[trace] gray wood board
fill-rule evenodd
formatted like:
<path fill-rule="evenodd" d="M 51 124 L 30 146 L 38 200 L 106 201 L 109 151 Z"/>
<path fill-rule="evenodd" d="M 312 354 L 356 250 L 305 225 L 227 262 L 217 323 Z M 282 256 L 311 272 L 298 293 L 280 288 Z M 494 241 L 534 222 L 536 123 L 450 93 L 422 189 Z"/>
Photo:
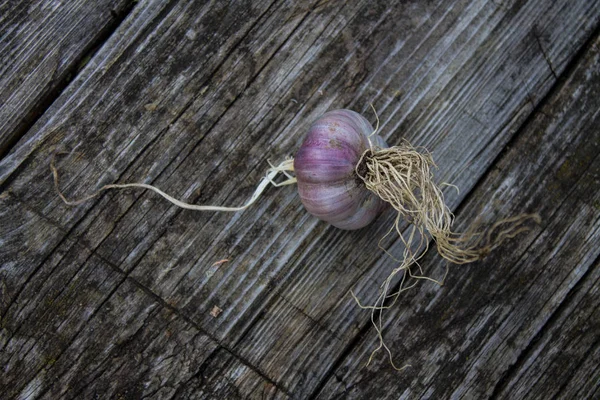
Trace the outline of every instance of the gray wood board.
<path fill-rule="evenodd" d="M 376 246 L 395 218 L 392 212 L 385 213 L 371 226 L 358 232 L 339 232 L 305 213 L 292 187 L 268 191 L 257 205 L 244 213 L 228 214 L 182 212 L 155 195 L 141 191 L 110 192 L 77 207 L 67 207 L 56 196 L 47 164 L 56 150 L 70 152 L 58 158 L 62 188 L 71 197 L 84 196 L 105 183 L 137 181 L 155 184 L 177 197 L 204 204 L 237 205 L 247 200 L 271 159 L 275 161 L 295 152 L 309 123 L 329 108 L 349 107 L 366 114 L 372 101 L 380 114 L 382 132 L 391 145 L 405 137 L 432 150 L 439 166 L 438 179 L 457 183 L 462 193 L 446 192 L 452 209 L 460 204 L 555 83 L 599 23 L 600 2 L 501 2 L 470 1 L 414 3 L 322 2 L 309 6 L 292 2 L 231 5 L 141 1 L 11 152 L 0 163 L 2 260 L 0 355 L 7 368 L 2 382 L 14 393 L 75 396 L 108 390 L 115 394 L 211 397 L 211 390 L 234 397 L 306 397 L 319 391 L 338 363 L 354 366 L 343 374 L 360 374 L 369 342 L 353 350 L 353 344 L 369 324 L 369 313 L 359 309 L 347 293 L 352 288 L 364 302 L 373 301 L 379 285 L 394 265 Z M 157 330 L 168 330 L 169 323 L 184 331 L 179 339 L 197 352 L 174 356 L 168 336 L 154 340 L 144 332 L 132 339 L 140 348 L 124 346 L 119 356 L 133 358 L 147 369 L 134 372 L 127 362 L 112 381 L 108 378 L 120 367 L 110 364 L 111 349 L 131 335 L 130 331 L 147 318 L 150 303 Z M 498 204 L 479 210 L 490 219 L 535 209 L 539 204 L 517 202 L 515 208 Z M 163 357 L 192 366 L 164 370 L 158 365 Z M 108 330 L 91 329 L 101 315 L 114 321 Z M 390 241 L 387 248 L 396 255 L 403 251 L 399 241 Z M 341 390 L 330 381 L 321 395 Z M 217 318 L 210 314 L 215 305 L 224 310 Z"/>
<path fill-rule="evenodd" d="M 456 217 L 463 229 L 474 222 L 477 216 L 497 205 L 508 213 L 516 213 L 521 209 L 536 209 L 542 215 L 543 222 L 530 233 L 513 240 L 483 261 L 472 265 L 452 267 L 443 288 L 427 281 L 403 295 L 397 306 L 383 314 L 387 323 L 385 338 L 398 363 L 408 363 L 414 367 L 400 373 L 387 367 L 385 357 L 367 368 L 361 368 L 365 356 L 374 348 L 373 337 L 367 336 L 337 369 L 321 393 L 321 397 L 365 398 L 368 394 L 380 398 L 487 398 L 493 394 L 501 398 L 593 398 L 599 387 L 598 352 L 600 345 L 600 320 L 598 291 L 600 287 L 600 132 L 597 128 L 600 123 L 600 36 L 597 36 L 576 68 L 541 107 L 463 205 Z M 429 253 L 422 263 L 434 274 L 444 270 L 444 261 Z"/>
<path fill-rule="evenodd" d="M 96 46 L 102 43 L 121 21 L 133 5 L 131 1 L 117 0 L 87 1 L 83 0 L 63 2 L 38 0 L 18 1 L 3 0 L 0 4 L 0 155 L 5 154 L 27 129 L 37 117 L 44 112 L 48 105 L 85 63 Z"/>

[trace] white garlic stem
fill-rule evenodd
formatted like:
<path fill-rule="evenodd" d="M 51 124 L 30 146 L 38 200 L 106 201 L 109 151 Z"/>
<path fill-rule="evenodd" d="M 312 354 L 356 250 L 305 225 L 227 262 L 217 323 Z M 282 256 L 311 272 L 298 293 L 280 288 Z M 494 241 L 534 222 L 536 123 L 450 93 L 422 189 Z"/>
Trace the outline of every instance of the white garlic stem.
<path fill-rule="evenodd" d="M 275 166 L 268 162 L 272 166 L 268 170 L 266 175 L 262 178 L 252 196 L 243 206 L 237 207 L 207 206 L 186 203 L 175 198 L 156 187 L 148 184 L 140 183 L 116 184 L 109 184 L 102 187 L 93 194 L 77 200 L 69 200 L 64 196 L 59 187 L 58 172 L 54 164 L 54 158 L 50 166 L 54 179 L 55 188 L 63 202 L 68 205 L 77 205 L 96 197 L 105 190 L 112 189 L 137 188 L 142 188 L 151 190 L 160 195 L 172 203 L 181 208 L 199 211 L 222 211 L 233 212 L 243 210 L 254 204 L 267 187 L 270 184 L 277 187 L 296 183 L 296 178 L 289 174 L 288 171 L 293 171 L 293 159 L 288 159 Z M 289 178 L 284 181 L 276 183 L 275 179 L 280 173 Z"/>

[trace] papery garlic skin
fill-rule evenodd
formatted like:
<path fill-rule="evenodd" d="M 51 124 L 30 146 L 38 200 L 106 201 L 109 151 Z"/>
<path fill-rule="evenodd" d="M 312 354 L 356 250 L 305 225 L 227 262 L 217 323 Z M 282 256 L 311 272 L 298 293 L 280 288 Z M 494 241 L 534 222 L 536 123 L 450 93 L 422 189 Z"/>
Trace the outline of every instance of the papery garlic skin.
<path fill-rule="evenodd" d="M 374 128 L 364 117 L 353 111 L 344 109 L 327 112 L 312 124 L 304 141 L 294 159 L 294 170 L 296 175 L 299 194 L 302 202 L 309 213 L 341 229 L 351 230 L 361 228 L 372 222 L 385 206 L 385 202 L 364 187 L 364 183 L 355 175 L 355 169 L 363 152 L 369 148 L 369 141 L 367 137 L 373 133 Z M 385 141 L 379 135 L 372 135 L 370 139 L 374 147 L 387 148 Z"/>

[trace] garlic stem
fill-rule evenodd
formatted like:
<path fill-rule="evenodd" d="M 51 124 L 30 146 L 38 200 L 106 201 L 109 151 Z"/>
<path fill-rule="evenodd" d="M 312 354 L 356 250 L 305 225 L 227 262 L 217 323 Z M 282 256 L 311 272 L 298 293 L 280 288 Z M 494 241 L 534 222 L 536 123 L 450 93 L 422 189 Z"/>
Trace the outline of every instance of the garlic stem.
<path fill-rule="evenodd" d="M 80 199 L 74 200 L 67 199 L 61 191 L 59 187 L 59 177 L 58 172 L 55 166 L 54 156 L 50 165 L 54 180 L 54 184 L 58 194 L 65 204 L 70 205 L 77 205 L 96 197 L 105 190 L 113 189 L 136 188 L 142 188 L 151 190 L 160 195 L 172 203 L 181 208 L 199 211 L 225 211 L 232 212 L 244 210 L 253 204 L 270 184 L 277 187 L 296 183 L 296 178 L 289 174 L 288 171 L 293 171 L 293 159 L 288 159 L 275 166 L 270 163 L 271 167 L 267 170 L 267 174 L 262 178 L 252 196 L 243 206 L 237 207 L 207 206 L 186 203 L 175 198 L 156 187 L 148 184 L 140 183 L 114 184 L 109 184 L 102 187 L 92 194 Z M 276 182 L 275 178 L 281 173 L 289 179 L 281 182 Z"/>
<path fill-rule="evenodd" d="M 367 134 L 367 139 L 369 144 L 369 148 L 374 151 L 374 147 L 372 142 L 371 141 L 371 137 L 377 134 L 377 133 L 379 129 L 379 125 L 380 123 L 377 112 L 373 104 L 371 102 L 370 105 L 375 115 L 376 121 L 376 126 L 374 130 L 368 136 Z"/>

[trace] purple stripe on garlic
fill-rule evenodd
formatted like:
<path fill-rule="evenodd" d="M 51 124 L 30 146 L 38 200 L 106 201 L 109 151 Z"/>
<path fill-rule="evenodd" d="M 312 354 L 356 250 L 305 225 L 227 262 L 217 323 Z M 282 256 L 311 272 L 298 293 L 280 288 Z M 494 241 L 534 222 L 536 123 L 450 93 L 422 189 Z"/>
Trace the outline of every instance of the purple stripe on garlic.
<path fill-rule="evenodd" d="M 312 124 L 304 141 L 296 154 L 294 161 L 294 171 L 296 175 L 300 198 L 308 212 L 340 229 L 359 229 L 372 222 L 385 205 L 381 199 L 365 188 L 364 183 L 356 177 L 355 168 L 362 154 L 370 147 L 368 138 L 375 130 L 366 119 L 356 112 L 349 110 L 334 110 L 326 113 Z M 381 148 L 389 147 L 380 136 L 374 135 L 369 138 L 374 146 Z"/>

